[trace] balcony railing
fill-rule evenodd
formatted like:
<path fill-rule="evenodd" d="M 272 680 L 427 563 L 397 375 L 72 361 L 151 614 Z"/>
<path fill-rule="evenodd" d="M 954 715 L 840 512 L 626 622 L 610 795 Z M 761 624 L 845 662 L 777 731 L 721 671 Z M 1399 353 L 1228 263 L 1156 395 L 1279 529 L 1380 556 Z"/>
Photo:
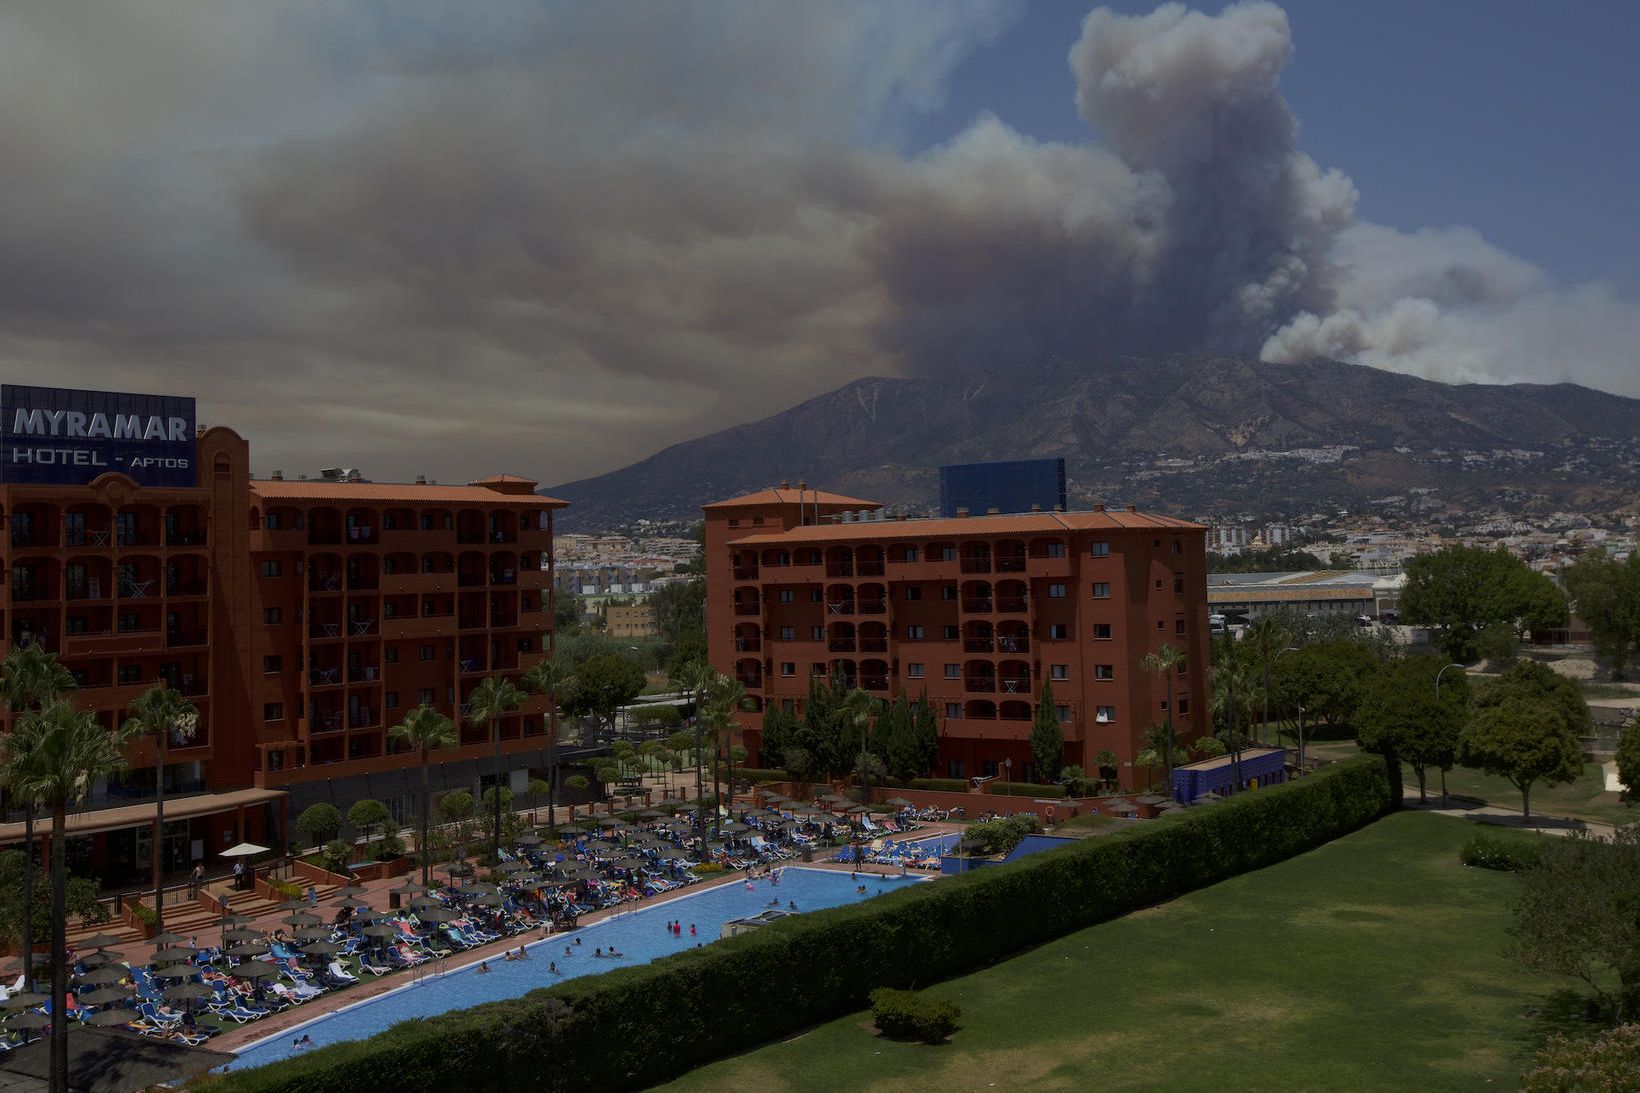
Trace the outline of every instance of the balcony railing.
<path fill-rule="evenodd" d="M 826 567 L 826 573 L 827 577 L 838 578 L 849 578 L 855 575 L 854 568 L 851 563 L 845 563 L 841 564 L 831 564 Z"/>
<path fill-rule="evenodd" d="M 177 648 L 206 645 L 207 636 L 204 630 L 178 630 L 167 631 L 166 639 L 167 645 L 171 648 Z"/>
<path fill-rule="evenodd" d="M 850 600 L 844 600 L 842 601 L 827 601 L 827 607 L 828 613 L 834 615 L 852 615 L 855 611 L 854 601 Z"/>
<path fill-rule="evenodd" d="M 316 573 L 309 580 L 309 590 L 316 592 L 336 592 L 341 591 L 342 579 L 340 574 L 332 574 Z"/>
<path fill-rule="evenodd" d="M 975 613 L 989 613 L 993 611 L 993 600 L 989 598 L 964 598 L 962 602 L 964 611 Z"/>
<path fill-rule="evenodd" d="M 735 580 L 754 580 L 758 578 L 760 569 L 756 566 L 735 566 L 733 572 Z"/>
<path fill-rule="evenodd" d="M 204 529 L 187 529 L 183 530 L 169 531 L 166 536 L 166 545 L 172 547 L 202 546 L 206 544 L 206 533 Z"/>
<path fill-rule="evenodd" d="M 885 571 L 884 563 L 880 560 L 866 561 L 862 560 L 856 564 L 858 573 L 861 577 L 872 576 L 882 576 Z"/>
<path fill-rule="evenodd" d="M 963 644 L 964 651 L 976 653 L 988 653 L 995 650 L 995 641 L 990 638 L 966 638 Z"/>
<path fill-rule="evenodd" d="M 1031 680 L 1027 677 L 1001 677 L 1000 682 L 1005 693 L 1027 695 L 1031 693 Z"/>
<path fill-rule="evenodd" d="M 738 616 L 754 616 L 760 614 L 760 604 L 754 601 L 750 602 L 744 601 L 737 601 L 735 604 L 735 614 Z"/>
<path fill-rule="evenodd" d="M 1030 648 L 1030 640 L 1028 636 L 1020 635 L 1003 635 L 998 638 L 998 647 L 1002 652 L 1015 653 L 1021 653 L 1028 652 Z"/>
<path fill-rule="evenodd" d="M 741 685 L 748 689 L 760 689 L 762 686 L 762 680 L 761 675 L 737 674 L 736 678 Z"/>
<path fill-rule="evenodd" d="M 996 606 L 995 611 L 1002 613 L 1022 613 L 1028 611 L 1029 607 L 1028 597 L 1008 596 L 1004 597 L 997 597 L 995 601 Z"/>
<path fill-rule="evenodd" d="M 886 640 L 878 638 L 879 639 L 861 639 L 859 643 L 859 649 L 863 652 L 887 652 L 888 644 Z"/>
<path fill-rule="evenodd" d="M 857 648 L 857 644 L 855 640 L 851 639 L 834 639 L 828 642 L 828 651 L 835 652 L 855 652 Z"/>
<path fill-rule="evenodd" d="M 862 689 L 870 691 L 886 691 L 889 686 L 889 680 L 887 676 L 860 676 L 860 685 Z"/>
<path fill-rule="evenodd" d="M 309 626 L 309 638 L 321 640 L 342 637 L 342 624 L 338 622 L 315 622 Z"/>
<path fill-rule="evenodd" d="M 970 692 L 991 693 L 997 691 L 997 680 L 992 677 L 970 677 L 965 680 L 966 689 Z"/>
<path fill-rule="evenodd" d="M 961 571 L 965 573 L 987 573 L 991 571 L 991 561 L 989 556 L 968 556 L 961 559 Z"/>
<path fill-rule="evenodd" d="M 760 639 L 752 638 L 735 638 L 735 650 L 741 652 L 753 652 L 760 651 L 761 647 L 761 643 Z"/>
<path fill-rule="evenodd" d="M 858 602 L 858 613 L 863 614 L 882 614 L 886 612 L 886 601 L 882 599 L 863 599 Z"/>
<path fill-rule="evenodd" d="M 1023 572 L 1027 566 L 1024 556 L 1014 556 L 1010 557 L 1000 556 L 995 559 L 995 572 Z"/>
<path fill-rule="evenodd" d="M 339 684 L 341 680 L 341 666 L 321 668 L 314 668 L 309 671 L 309 683 L 314 686 L 326 686 Z"/>

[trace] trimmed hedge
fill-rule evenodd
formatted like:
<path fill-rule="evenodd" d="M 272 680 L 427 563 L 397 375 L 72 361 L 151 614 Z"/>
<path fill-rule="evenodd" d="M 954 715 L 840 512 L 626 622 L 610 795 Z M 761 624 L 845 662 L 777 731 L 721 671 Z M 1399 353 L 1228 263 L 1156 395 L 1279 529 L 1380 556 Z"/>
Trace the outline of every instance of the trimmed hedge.
<path fill-rule="evenodd" d="M 1066 797 L 1066 786 L 1058 784 L 1043 784 L 995 781 L 988 785 L 989 792 L 994 795 L 1039 798 L 1057 798 L 1062 799 Z"/>
<path fill-rule="evenodd" d="M 1510 872 L 1520 872 L 1540 863 L 1544 851 L 1543 836 L 1523 833 L 1499 834 L 1477 832 L 1469 836 L 1459 851 L 1459 861 L 1467 866 Z"/>
<path fill-rule="evenodd" d="M 883 987 L 872 991 L 869 997 L 875 1024 L 882 1035 L 891 1039 L 914 1040 L 929 1044 L 941 1044 L 959 1029 L 960 1009 L 952 1002 L 930 998 L 921 992 Z"/>
<path fill-rule="evenodd" d="M 913 789 L 950 792 L 967 792 L 970 787 L 966 779 L 934 778 L 918 778 L 909 780 L 906 786 Z"/>
<path fill-rule="evenodd" d="M 865 1006 L 873 988 L 909 987 L 962 973 L 1082 928 L 1291 857 L 1359 828 L 1394 807 L 1385 764 L 1373 755 L 1331 765 L 1310 778 L 1164 817 L 1115 834 L 930 883 L 911 885 L 861 903 L 787 918 L 757 931 L 638 966 L 576 979 L 512 1000 L 403 1023 L 367 1040 L 333 1045 L 275 1065 L 227 1075 L 216 1088 L 255 1093 L 324 1093 L 375 1089 L 450 1088 L 478 1091 L 635 1089 L 649 1086 L 696 1066 Z"/>

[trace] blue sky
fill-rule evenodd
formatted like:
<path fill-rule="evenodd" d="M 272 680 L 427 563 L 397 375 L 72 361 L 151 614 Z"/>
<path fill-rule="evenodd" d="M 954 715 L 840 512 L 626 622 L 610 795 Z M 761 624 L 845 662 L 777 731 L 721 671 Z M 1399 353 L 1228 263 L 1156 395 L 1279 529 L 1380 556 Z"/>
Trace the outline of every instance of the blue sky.
<path fill-rule="evenodd" d="M 1640 66 L 1633 57 L 1640 26 L 1640 4 L 1603 0 L 1572 4 L 1525 3 L 1520 0 L 1296 0 L 1285 4 L 1296 50 L 1281 85 L 1301 128 L 1298 145 L 1324 166 L 1342 169 L 1360 189 L 1359 216 L 1405 230 L 1455 224 L 1477 228 L 1490 242 L 1543 266 L 1558 280 L 1608 279 L 1631 292 L 1640 289 L 1640 217 L 1633 206 L 1640 183 Z M 1090 132 L 1076 113 L 1066 55 L 1091 5 L 1083 0 L 1032 0 L 1020 18 L 955 70 L 944 109 L 919 120 L 911 138 L 920 147 L 947 140 L 983 111 L 991 111 L 1016 128 L 1044 139 L 1085 142 Z M 1152 11 L 1156 4 L 1119 2 L 1104 6 L 1134 14 Z M 1223 4 L 1194 4 L 1204 11 L 1219 11 Z"/>

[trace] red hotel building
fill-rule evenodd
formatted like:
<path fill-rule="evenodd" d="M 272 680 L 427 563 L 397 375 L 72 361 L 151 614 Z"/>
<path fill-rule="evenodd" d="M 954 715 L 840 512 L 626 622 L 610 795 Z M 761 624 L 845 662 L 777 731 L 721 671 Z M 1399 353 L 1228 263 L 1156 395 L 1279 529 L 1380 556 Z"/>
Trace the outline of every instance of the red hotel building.
<path fill-rule="evenodd" d="M 836 674 L 879 696 L 928 694 L 941 718 L 939 777 L 1003 775 L 1026 781 L 1033 775 L 1029 738 L 1037 698 L 1048 681 L 1066 738 L 1065 761 L 1093 772 L 1104 748 L 1116 754 L 1122 786 L 1143 785 L 1145 773 L 1132 767 L 1147 728 L 1167 718 L 1167 683 L 1141 667 L 1142 657 L 1169 642 L 1187 655 L 1174 683 L 1176 729 L 1189 740 L 1207 728 L 1208 618 L 1204 526 L 1136 511 L 1041 512 L 934 519 L 886 519 L 878 502 L 784 485 L 705 506 L 708 642 L 713 665 L 740 679 L 760 710 L 777 701 L 800 713 L 812 675 Z M 776 757 L 758 757 L 760 711 L 746 716 L 747 751 L 762 765 L 777 765 Z"/>
<path fill-rule="evenodd" d="M 220 850 L 244 838 L 280 847 L 285 822 L 308 804 L 325 799 L 343 810 L 363 796 L 383 800 L 401 820 L 419 792 L 418 757 L 386 734 L 408 710 L 425 701 L 461 722 L 459 747 L 434 753 L 434 787 L 479 790 L 493 770 L 488 730 L 463 718 L 465 698 L 485 676 L 518 677 L 552 651 L 551 514 L 565 503 L 537 495 L 532 481 L 505 474 L 458 486 L 250 479 L 248 442 L 218 426 L 192 437 L 194 485 L 149 486 L 111 469 L 77 484 L 0 484 L 0 655 L 25 640 L 53 651 L 79 682 L 75 700 L 111 729 L 125 719 L 130 700 L 160 679 L 187 694 L 202 714 L 196 735 L 168 746 L 166 831 L 154 832 L 154 742 L 145 738 L 132 746 L 128 773 L 90 790 L 88 810 L 70 818 L 72 867 L 114 885 L 147 880 L 157 857 L 168 874 L 186 872 L 196 860 L 216 869 Z M 550 720 L 544 697 L 528 696 L 520 712 L 501 721 L 504 755 L 515 792 L 544 764 Z M 21 841 L 20 812 L 8 802 L 0 845 Z"/>

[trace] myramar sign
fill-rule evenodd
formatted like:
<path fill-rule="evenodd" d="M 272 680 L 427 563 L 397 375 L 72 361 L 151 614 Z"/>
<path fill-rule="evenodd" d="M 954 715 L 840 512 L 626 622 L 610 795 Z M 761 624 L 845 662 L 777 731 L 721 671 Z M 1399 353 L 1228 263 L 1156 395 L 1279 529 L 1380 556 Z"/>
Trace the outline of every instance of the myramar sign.
<path fill-rule="evenodd" d="M 0 386 L 0 481 L 17 484 L 84 484 L 109 471 L 119 471 L 142 485 L 170 487 L 195 486 L 194 451 L 195 401 L 191 398 L 7 385 Z"/>

